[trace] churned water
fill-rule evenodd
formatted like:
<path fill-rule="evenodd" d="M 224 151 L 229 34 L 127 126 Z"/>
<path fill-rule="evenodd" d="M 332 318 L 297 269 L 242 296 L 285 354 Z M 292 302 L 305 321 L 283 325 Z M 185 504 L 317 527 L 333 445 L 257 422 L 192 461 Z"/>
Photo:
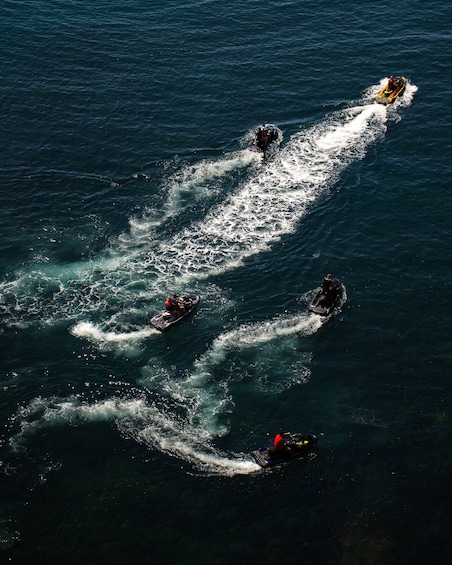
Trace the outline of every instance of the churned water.
<path fill-rule="evenodd" d="M 0 560 L 20 564 L 227 563 L 386 564 L 449 563 L 451 553 L 450 456 L 451 171 L 450 114 L 451 6 L 445 2 L 299 2 L 140 1 L 4 2 L 0 11 L 2 76 L 0 274 L 1 359 Z M 249 452 L 270 442 L 280 428 L 320 434 L 318 449 L 310 458 L 267 471 L 259 469 Z M 164 335 L 148 324 L 169 293 L 194 292 L 202 297 L 197 313 Z M 323 320 L 306 309 L 325 273 L 341 278 L 347 292 L 336 316 Z M 409 77 L 405 95 L 388 108 L 374 103 L 375 95 L 391 74 Z M 258 124 L 271 121 L 281 133 L 268 158 L 248 149 Z"/>

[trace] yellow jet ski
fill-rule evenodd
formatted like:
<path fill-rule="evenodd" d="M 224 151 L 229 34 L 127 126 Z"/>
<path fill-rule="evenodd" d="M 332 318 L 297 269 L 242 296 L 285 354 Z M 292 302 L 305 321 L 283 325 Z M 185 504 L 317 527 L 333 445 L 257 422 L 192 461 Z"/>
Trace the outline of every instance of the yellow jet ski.
<path fill-rule="evenodd" d="M 403 76 L 399 77 L 389 76 L 388 82 L 385 86 L 377 95 L 375 101 L 380 104 L 388 105 L 394 102 L 396 98 L 400 96 L 404 93 L 407 83 L 407 78 Z"/>

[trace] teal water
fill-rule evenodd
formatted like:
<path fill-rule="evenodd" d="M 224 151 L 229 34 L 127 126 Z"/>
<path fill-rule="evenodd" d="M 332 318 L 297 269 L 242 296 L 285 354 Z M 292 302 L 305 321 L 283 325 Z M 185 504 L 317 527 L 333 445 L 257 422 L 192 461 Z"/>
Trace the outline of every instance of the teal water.
<path fill-rule="evenodd" d="M 448 563 L 450 554 L 450 304 L 450 30 L 451 7 L 443 2 L 357 2 L 347 6 L 327 1 L 315 4 L 199 1 L 195 2 L 49 2 L 4 2 L 1 10 L 2 114 L 0 265 L 1 373 L 0 558 L 10 563 L 219 563 L 406 564 L 415 562 Z M 322 434 L 314 457 L 264 472 L 251 460 L 250 451 L 269 442 L 280 427 Z M 203 298 L 197 314 L 163 336 L 147 324 L 172 291 L 194 291 Z M 327 271 L 342 279 L 347 297 L 336 316 L 324 321 L 307 312 L 307 304 Z M 266 161 L 248 149 L 255 127 L 266 120 L 281 129 L 280 144 Z M 388 74 L 405 75 L 410 80 L 405 96 L 388 109 L 372 102 Z"/>

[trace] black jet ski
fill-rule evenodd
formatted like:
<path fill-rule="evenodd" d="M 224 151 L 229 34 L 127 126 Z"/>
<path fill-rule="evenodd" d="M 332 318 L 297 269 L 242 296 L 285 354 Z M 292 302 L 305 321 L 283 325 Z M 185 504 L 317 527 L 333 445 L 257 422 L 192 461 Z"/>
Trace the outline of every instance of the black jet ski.
<path fill-rule="evenodd" d="M 399 77 L 390 76 L 387 83 L 380 91 L 377 95 L 375 101 L 380 104 L 388 105 L 394 102 L 398 96 L 402 96 L 406 88 L 407 82 L 407 78 L 403 76 Z"/>
<path fill-rule="evenodd" d="M 308 307 L 311 312 L 325 316 L 328 316 L 339 302 L 342 297 L 344 289 L 339 279 L 334 278 L 333 279 L 329 273 L 323 280 L 322 285 L 318 290 L 314 298 Z"/>
<path fill-rule="evenodd" d="M 150 324 L 161 331 L 165 331 L 178 324 L 195 310 L 199 304 L 200 300 L 199 296 L 191 294 L 183 296 L 174 295 L 172 298 L 176 304 L 169 310 L 163 311 L 157 314 L 150 320 Z"/>
<path fill-rule="evenodd" d="M 263 124 L 257 128 L 252 147 L 254 149 L 260 150 L 264 155 L 271 144 L 273 142 L 278 139 L 278 129 L 272 124 Z"/>
<path fill-rule="evenodd" d="M 318 441 L 318 437 L 312 433 L 304 434 L 293 433 L 295 434 L 285 434 L 286 440 L 286 446 L 290 447 L 291 451 L 283 451 L 275 449 L 273 446 L 262 448 L 252 451 L 252 455 L 258 465 L 265 468 L 284 463 L 303 456 L 306 455 L 314 449 Z"/>

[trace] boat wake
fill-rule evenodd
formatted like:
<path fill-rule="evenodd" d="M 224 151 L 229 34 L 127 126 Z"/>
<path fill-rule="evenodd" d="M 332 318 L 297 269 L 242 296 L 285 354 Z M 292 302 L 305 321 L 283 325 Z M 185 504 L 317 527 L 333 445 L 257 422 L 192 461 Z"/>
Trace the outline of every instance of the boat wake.
<path fill-rule="evenodd" d="M 28 266 L 0 285 L 0 314 L 7 327 L 13 327 L 41 324 L 49 326 L 65 323 L 73 335 L 89 340 L 99 349 L 120 352 L 134 350 L 141 356 L 140 344 L 156 333 L 147 323 L 151 314 L 160 308 L 163 289 L 195 287 L 208 309 L 224 313 L 228 292 L 213 283 L 219 275 L 242 268 L 247 258 L 270 251 L 273 245 L 297 230 L 302 219 L 317 200 L 332 187 L 346 167 L 365 156 L 369 147 L 385 134 L 389 115 L 397 116 L 397 108 L 410 103 L 416 87 L 410 84 L 404 97 L 390 108 L 381 105 L 365 103 L 366 97 L 359 104 L 328 116 L 318 124 L 294 134 L 269 162 L 262 162 L 243 178 L 239 176 L 233 190 L 226 190 L 229 175 L 239 167 L 247 168 L 255 159 L 253 152 L 243 152 L 219 163 L 205 162 L 178 173 L 168 180 L 166 205 L 160 218 L 147 213 L 130 221 L 130 230 L 111 242 L 110 248 L 94 260 L 63 266 L 42 261 Z M 129 391 L 122 397 L 92 402 L 77 396 L 61 399 L 38 398 L 19 410 L 13 419 L 20 430 L 11 438 L 11 445 L 18 449 L 26 437 L 45 426 L 82 423 L 98 419 L 113 420 L 123 434 L 151 448 L 178 457 L 202 472 L 229 475 L 254 472 L 259 468 L 242 453 L 223 453 L 216 448 L 214 440 L 228 433 L 227 414 L 235 409 L 235 384 L 245 385 L 250 394 L 265 391 L 277 394 L 291 387 L 302 385 L 310 378 L 311 353 L 298 350 L 300 337 L 312 335 L 326 322 L 318 316 L 303 312 L 296 314 L 286 314 L 261 322 L 240 325 L 219 334 L 186 374 L 176 375 L 157 357 L 149 359 L 136 381 L 141 391 L 131 397 Z M 166 227 L 167 220 L 182 215 L 191 205 L 211 199 L 213 203 L 195 219 Z M 274 368 L 275 349 L 282 362 Z M 144 390 L 158 394 L 158 402 Z"/>
<path fill-rule="evenodd" d="M 318 331 L 326 319 L 303 312 L 298 314 L 281 316 L 271 321 L 243 325 L 219 335 L 204 354 L 194 362 L 193 371 L 187 376 L 175 375 L 159 365 L 157 358 L 143 368 L 138 388 L 134 388 L 133 396 L 128 390 L 121 396 L 93 402 L 81 395 L 72 395 L 67 398 L 36 398 L 27 405 L 19 408 L 11 422 L 19 430 L 9 441 L 14 451 L 26 450 L 27 438 L 49 427 L 65 425 L 77 426 L 102 421 L 112 421 L 123 435 L 147 446 L 185 461 L 193 468 L 206 474 L 229 476 L 252 473 L 261 469 L 250 458 L 249 454 L 220 451 L 215 445 L 216 439 L 227 434 L 229 430 L 224 419 L 233 409 L 235 403 L 231 388 L 246 377 L 249 390 L 277 394 L 286 389 L 309 381 L 311 355 L 301 353 L 295 346 L 300 336 L 306 336 Z M 258 350 L 260 363 L 255 363 L 244 372 L 238 370 L 240 354 L 248 350 Z M 268 376 L 268 372 L 276 373 L 273 364 L 275 349 L 285 349 L 284 362 L 280 366 L 274 383 Z M 153 390 L 151 397 L 143 391 Z M 228 367 L 228 355 L 231 359 Z"/>
<path fill-rule="evenodd" d="M 241 268 L 247 258 L 269 251 L 274 243 L 297 230 L 300 222 L 314 202 L 335 183 L 343 170 L 353 162 L 364 157 L 369 146 L 384 135 L 389 112 L 382 105 L 370 104 L 345 109 L 327 117 L 312 127 L 295 133 L 273 159 L 254 170 L 254 174 L 240 182 L 232 193 L 228 192 L 199 219 L 179 229 L 172 224 L 170 232 L 155 231 L 156 218 L 143 217 L 132 219 L 129 232 L 118 236 L 104 253 L 93 260 L 67 266 L 51 264 L 43 260 L 15 273 L 13 280 L 3 281 L 0 287 L 0 306 L 4 321 L 11 326 L 40 322 L 48 325 L 58 321 L 85 321 L 91 317 L 106 320 L 103 331 L 127 332 L 127 321 L 120 327 L 110 327 L 110 317 L 120 324 L 120 318 L 114 315 L 120 309 L 125 312 L 132 311 L 137 303 L 155 309 L 156 299 L 161 300 L 162 289 L 200 286 L 207 280 L 232 270 Z M 179 181 L 173 179 L 172 184 L 177 187 L 170 190 L 166 214 L 178 211 L 178 200 L 191 175 L 187 170 Z M 203 166 L 197 180 L 190 181 L 200 186 L 203 173 L 212 176 L 211 166 Z M 196 293 L 203 295 L 202 288 Z"/>

